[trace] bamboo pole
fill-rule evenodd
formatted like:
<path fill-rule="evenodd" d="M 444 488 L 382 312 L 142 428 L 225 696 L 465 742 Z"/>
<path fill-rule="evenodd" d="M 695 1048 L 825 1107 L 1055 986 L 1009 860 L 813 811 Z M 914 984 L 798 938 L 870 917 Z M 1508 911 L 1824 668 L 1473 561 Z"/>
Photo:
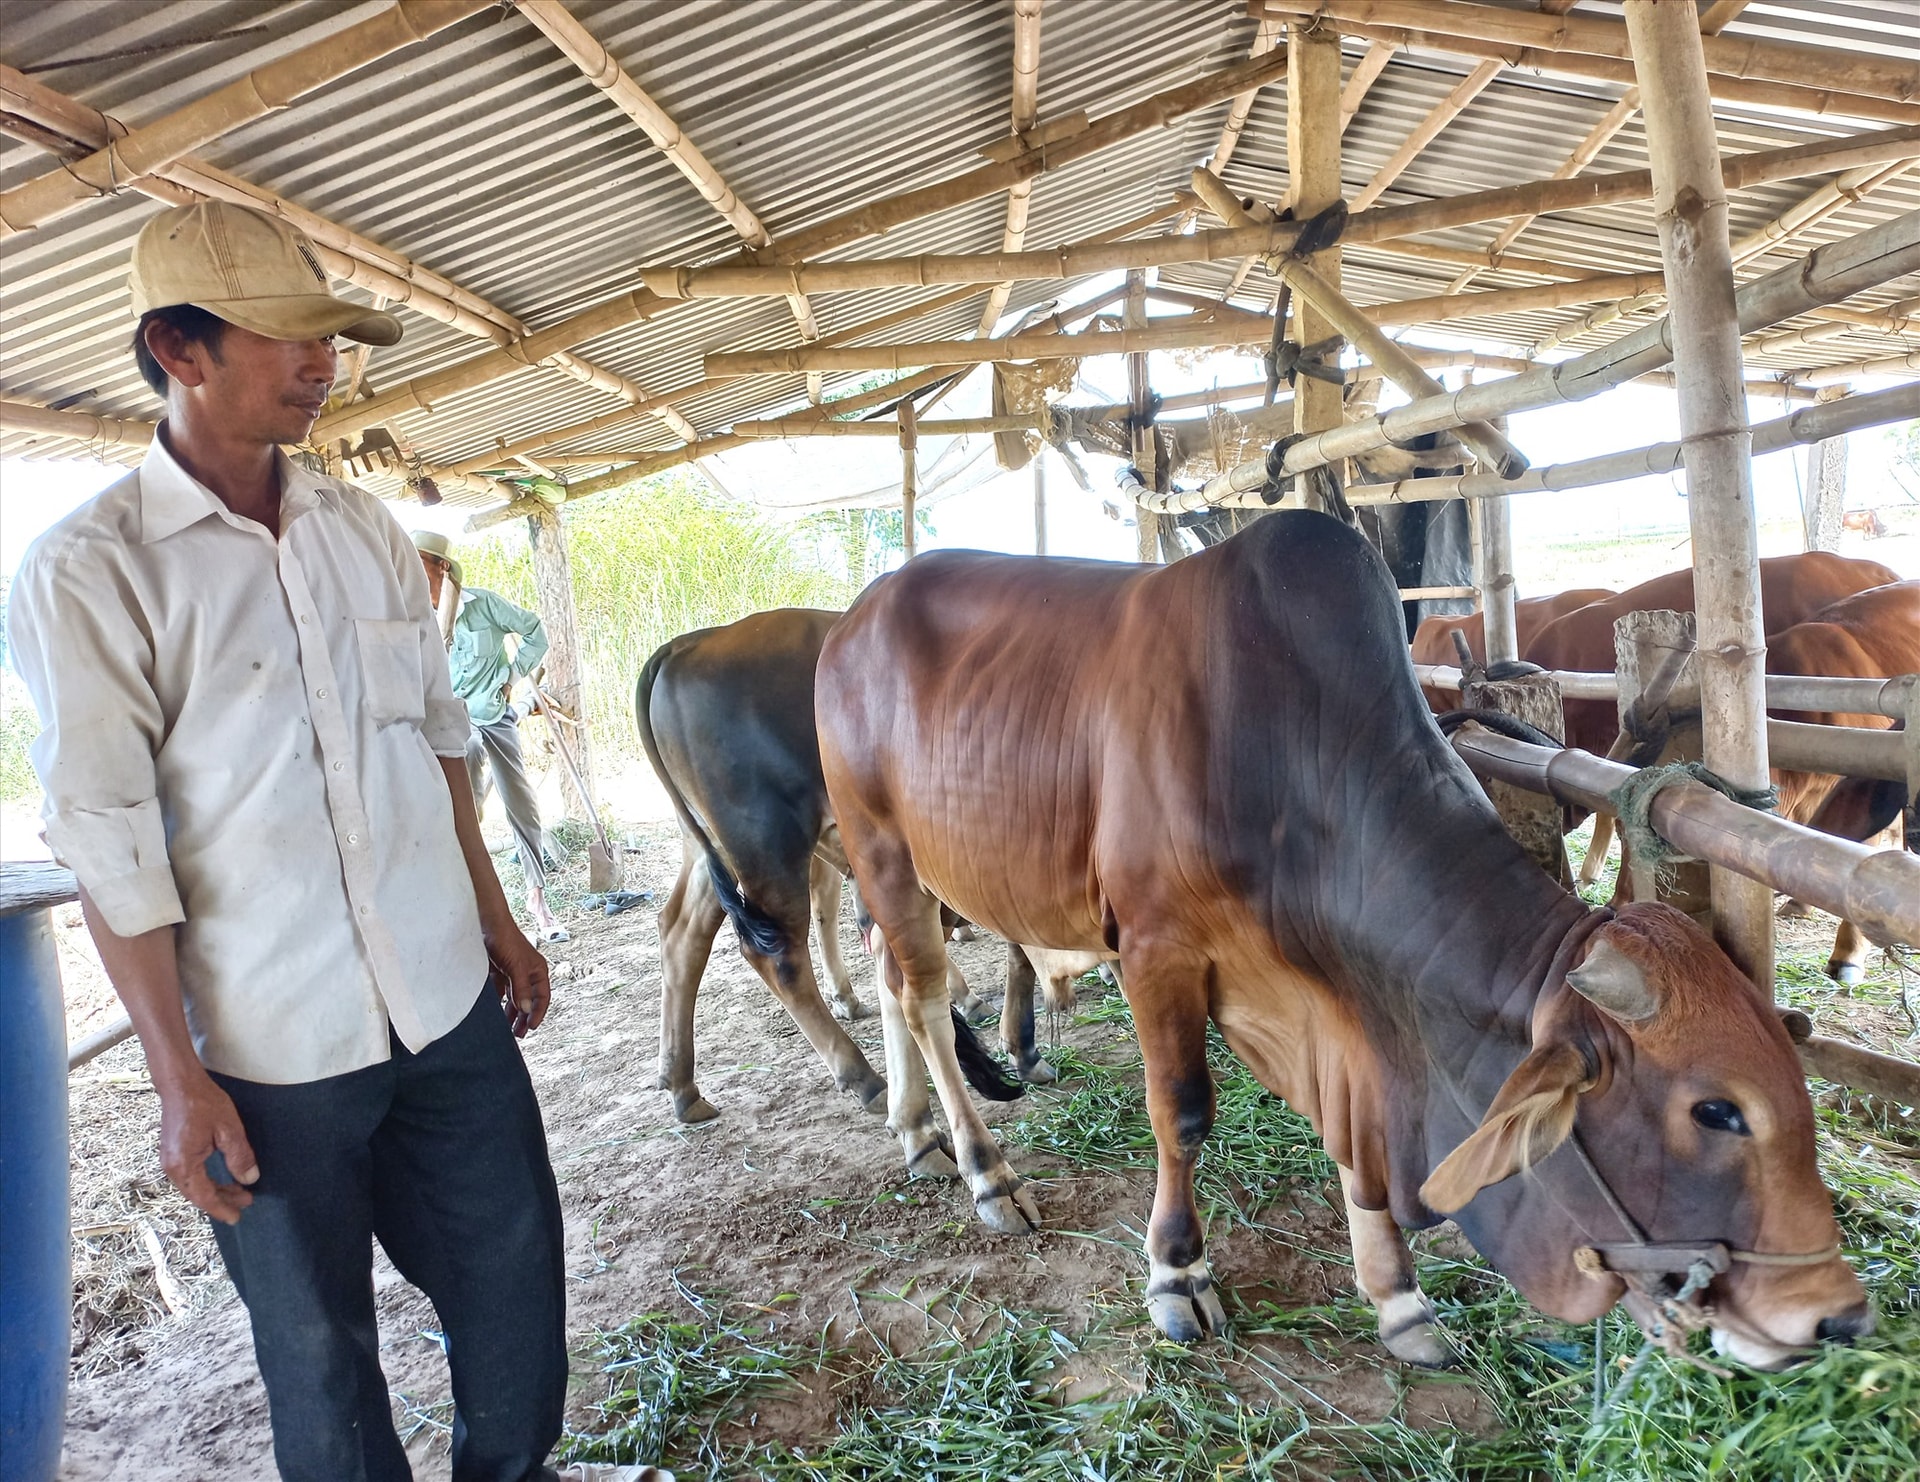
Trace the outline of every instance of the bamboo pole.
<path fill-rule="evenodd" d="M 84 158 L 0 194 L 0 234 L 23 231 L 44 224 L 98 196 L 118 191 L 123 182 L 143 175 L 247 123 L 285 107 L 330 82 L 445 29 L 488 6 L 492 0 L 399 0 L 391 7 L 249 72 L 246 76 L 140 128 Z"/>
<path fill-rule="evenodd" d="M 1532 211 L 1562 210 L 1651 198 L 1651 174 L 1633 171 L 1581 180 L 1553 181 L 1471 194 L 1413 207 L 1376 208 L 1352 220 L 1345 239 L 1349 244 L 1400 237 Z M 1722 162 L 1731 189 L 1907 156 L 1920 144 L 1920 127 L 1731 157 Z M 334 439 L 408 410 L 430 410 L 434 398 L 485 385 L 521 368 L 525 361 L 502 349 L 413 380 L 322 418 L 314 435 Z M 666 301 L 646 289 L 615 298 L 532 335 L 519 348 L 529 354 L 550 353 L 554 347 L 580 343 L 660 312 Z M 1150 261 L 1117 261 L 1078 269 L 1075 274 L 1247 254 L 1291 242 L 1291 231 L 1276 226 L 1273 237 L 1263 243 L 1250 234 L 1243 245 L 1219 243 L 1217 234 L 1162 238 L 1151 244 L 1134 244 Z M 895 197 L 858 214 L 865 221 L 897 215 L 909 197 Z M 789 238 L 783 249 L 802 255 L 816 249 L 814 232 Z M 1155 120 L 1171 116 L 1173 94 L 1165 94 Z M 821 228 L 819 240 L 838 246 L 839 238 Z M 1129 223 L 1114 234 L 1140 229 L 1141 223 Z M 1198 251 L 1181 251 L 1182 243 L 1200 243 Z M 1270 56 L 1240 67 L 1273 64 Z M 1175 90 L 1183 101 L 1198 96 L 1186 90 Z M 1135 116 L 1135 132 L 1151 124 Z M 1038 276 L 1059 277 L 1057 269 L 1047 268 Z M 826 226 L 840 231 L 843 218 Z M 1016 273 L 995 272 L 990 281 Z"/>
<path fill-rule="evenodd" d="M 1426 116 L 1350 202 L 1350 210 L 1359 211 L 1371 206 L 1411 164 L 1421 151 L 1489 85 L 1504 68 L 1497 59 L 1478 63 Z"/>
<path fill-rule="evenodd" d="M 126 187 L 176 206 L 204 199 L 225 200 L 281 217 L 311 237 L 323 266 L 331 275 L 361 287 L 392 305 L 402 305 L 463 333 L 504 346 L 529 333 L 522 321 L 435 271 L 284 198 L 186 155 L 151 174 L 126 183 Z M 47 128 L 81 148 L 100 148 L 129 133 L 124 124 L 9 67 L 0 64 L 0 107 L 25 111 Z M 632 404 L 649 399 L 638 384 L 564 350 L 539 362 Z M 671 426 L 674 414 L 660 413 Z"/>
<path fill-rule="evenodd" d="M 15 432 L 70 439 L 75 441 L 144 450 L 151 442 L 155 423 L 111 418 L 69 410 L 56 410 L 11 400 L 0 400 L 0 432 Z"/>
<path fill-rule="evenodd" d="M 1455 0 L 1437 5 L 1425 0 L 1261 0 L 1265 15 L 1393 26 L 1558 53 L 1569 52 L 1636 63 L 1627 26 L 1616 20 L 1574 15 L 1557 16 Z M 1754 38 L 1701 37 L 1702 73 L 1905 102 L 1920 98 L 1920 66 L 1883 51 L 1844 50 Z M 1694 15 L 1688 15 L 1689 29 L 1700 38 Z"/>
<path fill-rule="evenodd" d="M 755 439 L 772 439 L 805 437 L 896 436 L 896 428 L 886 422 L 822 421 L 799 418 L 772 418 L 737 421 L 730 430 L 737 436 Z M 1045 430 L 1033 416 L 1010 415 L 925 419 L 916 422 L 917 436 L 954 436 L 1012 431 Z M 600 454 L 601 461 L 617 461 L 645 456 L 641 454 Z"/>
<path fill-rule="evenodd" d="M 1908 706 L 1920 699 L 1920 676 L 1908 675 L 1885 678 L 1779 675 L 1766 676 L 1766 700 L 1769 711 L 1791 711 L 1885 717 L 1899 721 L 1909 713 Z M 1617 671 L 1545 671 L 1566 698 L 1617 702 L 1621 691 Z M 1413 665 L 1416 681 L 1422 686 L 1458 692 L 1463 684 L 1462 670 L 1452 665 Z M 1698 704 L 1697 686 L 1684 683 L 1670 690 L 1673 703 L 1687 709 Z M 1902 735 L 1894 731 L 1873 731 L 1877 735 Z"/>
<path fill-rule="evenodd" d="M 1448 430 L 1467 420 L 1484 420 L 1566 402 L 1580 401 L 1667 364 L 1672 359 L 1672 326 L 1665 318 L 1596 351 L 1507 379 L 1466 387 L 1448 396 L 1421 400 L 1307 439 L 1288 448 L 1282 472 L 1293 475 L 1334 459 L 1350 457 L 1428 433 Z M 1735 300 L 1742 332 L 1751 333 L 1920 268 L 1920 212 L 1912 212 L 1843 241 L 1826 244 L 1800 259 L 1741 287 Z M 1243 465 L 1208 483 L 1221 496 L 1260 486 L 1269 477 L 1263 461 Z"/>
<path fill-rule="evenodd" d="M 1216 175 L 1224 170 L 1234 154 L 1259 89 L 1250 88 L 1234 97 L 1207 165 Z M 1274 49 L 1283 30 L 1282 23 L 1274 19 L 1263 19 L 1258 24 L 1249 52 L 1250 59 L 1268 55 Z"/>
<path fill-rule="evenodd" d="M 1035 556 L 1047 556 L 1047 495 L 1045 463 L 1047 449 L 1044 442 L 1036 451 L 1032 461 L 1033 473 L 1033 501 L 1035 548 Z"/>
<path fill-rule="evenodd" d="M 1129 423 L 1132 465 L 1144 487 L 1155 490 L 1167 482 L 1160 467 L 1155 433 L 1148 354 L 1144 350 L 1128 354 Z M 1124 324 L 1126 333 L 1139 334 L 1147 331 L 1145 272 L 1136 269 L 1127 273 Z M 1136 511 L 1136 560 L 1146 564 L 1157 564 L 1161 561 L 1160 517 L 1148 510 Z"/>
<path fill-rule="evenodd" d="M 1920 857 L 1898 849 L 1875 850 L 1742 805 L 1690 778 L 1660 791 L 1651 805 L 1651 821 L 1659 835 L 1684 851 L 1765 886 L 1854 922 L 1870 939 L 1883 945 L 1920 939 Z M 1469 724 L 1455 733 L 1452 745 L 1473 770 L 1587 808 L 1609 808 L 1608 794 L 1633 775 L 1633 769 L 1575 749 L 1557 750 L 1522 743 Z"/>
<path fill-rule="evenodd" d="M 1227 99 L 1282 74 L 1285 63 L 1269 56 L 1238 63 L 1110 114 L 1065 139 L 1018 153 L 1011 160 L 991 162 L 949 180 L 875 201 L 798 233 L 781 242 L 781 254 L 803 259 L 977 199 L 1003 192 L 1020 180 L 1036 177 Z M 502 349 L 417 378 L 323 420 L 316 434 L 332 439 L 409 410 L 429 410 L 435 399 L 485 385 L 513 373 L 519 361 Z M 594 339 L 664 311 L 671 301 L 644 287 L 609 299 L 532 334 L 520 345 L 533 358 Z"/>
<path fill-rule="evenodd" d="M 1834 385 L 1867 376 L 1896 376 L 1920 372 L 1920 351 L 1910 350 L 1899 354 L 1865 359 L 1791 373 L 1794 384 L 1805 387 L 1818 387 Z"/>
<path fill-rule="evenodd" d="M 1339 35 L 1331 27 L 1291 28 L 1287 98 L 1288 201 L 1296 217 L 1305 220 L 1335 204 L 1342 197 L 1340 105 L 1341 57 Z M 1305 376 L 1294 387 L 1294 426 L 1296 433 L 1309 433 L 1339 425 L 1344 416 L 1343 387 Z M 1322 303 L 1304 295 L 1293 307 L 1292 340 L 1303 345 L 1316 343 L 1342 331 Z M 1342 252 L 1337 244 L 1306 259 L 1302 265 L 1329 291 L 1339 293 Z"/>
<path fill-rule="evenodd" d="M 1852 204 L 1913 168 L 1920 160 L 1908 159 L 1881 166 L 1864 166 L 1844 173 L 1732 245 L 1733 262 L 1737 268 L 1773 251 L 1789 239 Z"/>
<path fill-rule="evenodd" d="M 1342 91 L 1340 99 L 1340 131 L 1344 134 L 1372 86 L 1394 55 L 1395 48 L 1391 43 L 1378 41 L 1372 43 L 1355 66 Z"/>
<path fill-rule="evenodd" d="M 517 8 L 598 88 L 639 127 L 701 195 L 727 221 L 750 248 L 763 249 L 773 246 L 771 234 L 664 109 L 657 104 L 568 10 L 561 0 L 517 0 Z M 789 302 L 803 338 L 811 341 L 820 335 L 811 307 L 803 295 L 790 295 Z"/>
<path fill-rule="evenodd" d="M 902 461 L 903 552 L 906 560 L 911 560 L 917 552 L 916 514 L 917 492 L 917 431 L 914 405 L 910 397 L 901 401 L 898 411 L 897 432 Z"/>
<path fill-rule="evenodd" d="M 1699 641 L 1697 653 L 1702 700 L 1702 754 L 1705 765 L 1736 786 L 1761 790 L 1769 785 L 1764 683 L 1765 636 L 1761 611 L 1756 523 L 1752 501 L 1750 438 L 1740 363 L 1740 330 L 1728 225 L 1727 194 L 1720 175 L 1704 47 L 1691 9 L 1632 0 L 1624 12 L 1641 89 L 1656 190 L 1655 206 L 1671 301 L 1681 427 L 1685 444 Z M 1765 885 L 1718 866 L 1710 872 L 1715 932 L 1732 957 L 1771 998 L 1773 978 L 1772 898 Z"/>
<path fill-rule="evenodd" d="M 1038 78 L 1040 55 L 1042 0 L 1013 0 L 1014 28 L 1011 134 L 1021 136 L 1038 126 Z M 1007 193 L 1007 211 L 1002 243 L 1003 251 L 1018 251 L 1024 244 L 1033 181 L 1029 179 L 1016 182 Z M 993 286 L 977 327 L 977 336 L 989 336 L 1004 311 L 1013 285 L 1011 280 L 1003 280 Z"/>
<path fill-rule="evenodd" d="M 1344 21 L 1338 27 L 1346 35 L 1410 50 L 1419 49 L 1453 55 L 1497 59 L 1513 69 L 1632 85 L 1634 78 L 1632 63 L 1608 57 L 1495 42 L 1416 28 Z M 1709 80 L 1714 99 L 1738 104 L 1893 124 L 1911 124 L 1920 119 L 1920 105 L 1861 95 L 1817 86 L 1799 86 L 1711 73 Z M 1454 0 L 1436 0 L 1430 8 L 1424 0 L 1418 0 L 1425 19 Z"/>
<path fill-rule="evenodd" d="M 1479 567 L 1476 584 L 1489 663 L 1510 662 L 1519 658 L 1515 609 L 1516 581 L 1513 565 L 1510 504 L 1507 499 L 1495 497 L 1475 506 L 1480 516 Z"/>

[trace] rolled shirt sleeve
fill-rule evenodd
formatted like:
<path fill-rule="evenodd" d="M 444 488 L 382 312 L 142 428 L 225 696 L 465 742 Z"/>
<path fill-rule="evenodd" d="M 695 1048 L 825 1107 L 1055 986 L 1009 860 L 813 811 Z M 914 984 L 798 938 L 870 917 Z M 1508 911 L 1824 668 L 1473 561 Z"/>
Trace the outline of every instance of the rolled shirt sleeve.
<path fill-rule="evenodd" d="M 114 571 L 65 543 L 31 550 L 11 588 L 8 621 L 11 654 L 34 702 L 43 729 L 29 750 L 47 800 L 43 812 L 49 846 L 91 896 L 111 931 L 129 938 L 185 919 L 169 857 L 164 816 L 157 794 L 155 758 L 165 721 L 151 682 L 152 647 L 129 611 Z"/>
<path fill-rule="evenodd" d="M 410 538 L 390 514 L 386 520 L 388 544 L 393 551 L 408 616 L 418 630 L 424 697 L 423 735 L 436 755 L 445 758 L 464 757 L 473 727 L 468 708 L 453 692 L 448 652 L 434 612 L 424 569 Z"/>

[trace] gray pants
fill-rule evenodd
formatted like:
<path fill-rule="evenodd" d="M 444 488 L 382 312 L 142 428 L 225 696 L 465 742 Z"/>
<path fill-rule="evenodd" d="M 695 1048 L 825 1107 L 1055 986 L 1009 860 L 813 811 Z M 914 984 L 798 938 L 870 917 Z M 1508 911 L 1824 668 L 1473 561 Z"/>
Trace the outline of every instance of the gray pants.
<path fill-rule="evenodd" d="M 465 759 L 477 809 L 483 812 L 490 784 L 498 786 L 516 842 L 517 855 L 530 889 L 544 889 L 545 871 L 536 793 L 524 765 L 515 711 L 510 707 L 498 721 L 486 726 L 475 726 L 469 738 Z"/>

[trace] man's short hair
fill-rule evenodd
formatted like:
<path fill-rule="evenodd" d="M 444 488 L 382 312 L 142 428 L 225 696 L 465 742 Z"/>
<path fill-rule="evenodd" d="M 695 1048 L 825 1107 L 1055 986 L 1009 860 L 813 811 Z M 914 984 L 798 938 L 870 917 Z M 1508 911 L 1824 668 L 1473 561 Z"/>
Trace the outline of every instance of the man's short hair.
<path fill-rule="evenodd" d="M 204 344 L 217 362 L 220 358 L 220 346 L 227 325 L 221 318 L 193 304 L 180 304 L 149 310 L 140 317 L 132 342 L 132 350 L 142 379 L 163 399 L 167 396 L 169 377 L 146 344 L 146 332 L 149 325 L 156 322 L 166 324 L 188 342 Z"/>

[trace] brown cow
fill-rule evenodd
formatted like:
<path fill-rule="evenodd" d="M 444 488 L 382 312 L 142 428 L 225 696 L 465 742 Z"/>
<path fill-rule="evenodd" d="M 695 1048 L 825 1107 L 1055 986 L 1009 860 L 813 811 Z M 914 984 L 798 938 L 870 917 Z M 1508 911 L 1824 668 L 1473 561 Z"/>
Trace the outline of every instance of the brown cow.
<path fill-rule="evenodd" d="M 1615 667 L 1614 624 L 1617 618 L 1637 610 L 1694 611 L 1693 571 L 1689 568 L 1658 576 L 1607 599 L 1589 604 L 1548 623 L 1521 651 L 1523 658 L 1546 669 L 1612 673 Z M 1764 559 L 1759 562 L 1763 627 L 1768 634 L 1808 620 L 1833 602 L 1869 588 L 1900 581 L 1898 574 L 1881 564 L 1821 551 Z M 1618 733 L 1618 711 L 1612 700 L 1565 700 L 1566 744 L 1604 756 Z"/>
<path fill-rule="evenodd" d="M 1811 620 L 1773 634 L 1768 641 L 1767 671 L 1776 675 L 1884 678 L 1920 672 L 1920 581 L 1905 581 L 1872 588 L 1830 605 Z M 1775 770 L 1782 815 L 1839 837 L 1863 841 L 1890 825 L 1906 802 L 1905 788 L 1900 783 Z M 1852 922 L 1842 921 L 1826 971 L 1842 983 L 1857 983 L 1862 975 L 1866 942 Z M 1891 728 L 1895 722 L 1879 714 L 1775 712 L 1783 719 L 1875 729 Z"/>
<path fill-rule="evenodd" d="M 1209 1018 L 1264 1084 L 1309 1116 L 1342 1171 L 1359 1285 L 1379 1306 L 1381 1338 L 1395 1354 L 1429 1364 L 1448 1355 L 1400 1232 L 1455 1214 L 1471 1241 L 1539 1307 L 1569 1322 L 1594 1318 L 1623 1297 L 1647 1326 L 1677 1273 L 1716 1253 L 1704 1310 L 1729 1353 L 1779 1366 L 1817 1340 L 1865 1333 L 1873 1323 L 1815 1168 L 1813 1109 L 1786 1029 L 1707 935 L 1668 907 L 1638 904 L 1612 916 L 1559 889 L 1514 842 L 1420 700 L 1391 578 L 1361 537 L 1325 515 L 1283 510 L 1219 545 L 1164 568 L 943 552 L 921 557 L 863 594 L 824 645 L 815 691 L 823 769 L 848 858 L 889 950 L 885 978 L 932 1070 L 978 1214 L 996 1230 L 1037 1227 L 1039 1210 L 967 1099 L 950 1044 L 938 902 L 1016 941 L 1120 957 L 1141 1044 L 1160 1170 L 1148 1235 L 1150 1315 L 1166 1336 L 1190 1341 L 1222 1328 L 1191 1177 L 1215 1110 L 1205 1044 Z"/>
<path fill-rule="evenodd" d="M 1459 659 L 1451 636 L 1456 629 L 1464 635 L 1475 658 L 1484 665 L 1487 659 L 1484 632 L 1484 613 L 1438 615 L 1422 620 L 1410 644 L 1412 660 L 1416 665 L 1455 665 Z M 1514 605 L 1517 646 L 1523 655 L 1531 641 L 1547 624 L 1579 608 L 1617 596 L 1612 588 L 1595 587 L 1571 589 L 1546 596 L 1517 599 Z"/>

